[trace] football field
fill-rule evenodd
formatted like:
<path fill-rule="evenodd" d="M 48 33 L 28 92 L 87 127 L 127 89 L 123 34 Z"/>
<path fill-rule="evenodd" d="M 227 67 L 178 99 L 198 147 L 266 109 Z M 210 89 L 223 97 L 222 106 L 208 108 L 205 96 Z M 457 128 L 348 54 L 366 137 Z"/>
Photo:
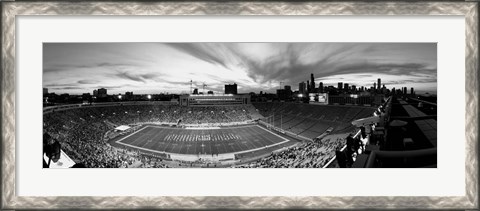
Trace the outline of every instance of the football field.
<path fill-rule="evenodd" d="M 154 126 L 146 126 L 139 130 L 115 142 L 116 143 L 143 150 L 154 152 L 196 155 L 201 154 L 210 154 L 210 155 L 253 151 L 257 149 L 262 149 L 266 147 L 279 145 L 288 142 L 289 140 L 256 125 L 232 127 L 213 129 L 189 129 Z"/>

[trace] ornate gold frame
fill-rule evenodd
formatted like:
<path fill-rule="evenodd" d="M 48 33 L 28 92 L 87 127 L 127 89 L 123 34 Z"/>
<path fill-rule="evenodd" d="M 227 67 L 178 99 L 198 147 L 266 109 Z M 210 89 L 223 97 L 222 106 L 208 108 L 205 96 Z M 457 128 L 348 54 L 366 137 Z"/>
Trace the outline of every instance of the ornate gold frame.
<path fill-rule="evenodd" d="M 479 4 L 474 2 L 375 2 L 371 3 L 359 2 L 232 2 L 184 2 L 179 2 L 6 2 L 2 3 L 2 78 L 1 82 L 2 116 L 1 128 L 2 132 L 2 209 L 63 208 L 138 208 L 145 207 L 168 208 L 290 208 L 314 208 L 318 209 L 333 208 L 396 208 L 471 209 L 478 208 L 478 75 L 478 16 Z M 17 15 L 461 15 L 465 17 L 466 40 L 465 53 L 466 65 L 465 69 L 466 79 L 465 93 L 466 97 L 466 156 L 465 169 L 466 195 L 461 197 L 318 197 L 257 197 L 253 196 L 245 197 L 89 197 L 20 197 L 15 194 L 15 67 L 15 21 Z"/>

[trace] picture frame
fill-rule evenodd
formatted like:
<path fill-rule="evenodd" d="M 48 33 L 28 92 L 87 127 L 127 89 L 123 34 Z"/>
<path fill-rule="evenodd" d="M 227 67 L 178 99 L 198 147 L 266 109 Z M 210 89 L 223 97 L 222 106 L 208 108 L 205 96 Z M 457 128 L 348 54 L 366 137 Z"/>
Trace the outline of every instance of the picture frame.
<path fill-rule="evenodd" d="M 473 209 L 478 208 L 478 72 L 478 2 L 333 2 L 244 2 L 240 1 L 224 2 L 167 2 L 80 2 L 76 3 L 66 2 L 2 2 L 2 80 L 1 84 L 2 112 L 2 209 L 43 209 L 66 208 L 123 209 L 151 207 L 168 209 L 177 208 L 195 209 L 202 208 L 211 208 L 215 209 L 228 208 L 254 209 L 265 208 L 340 209 L 404 208 L 439 209 Z M 458 197 L 426 196 L 417 197 L 411 196 L 361 196 L 339 197 L 300 196 L 296 197 L 278 196 L 273 197 L 251 196 L 162 196 L 158 197 L 124 196 L 119 197 L 97 196 L 70 197 L 64 196 L 32 197 L 21 197 L 16 195 L 15 171 L 16 103 L 15 93 L 16 89 L 16 42 L 16 17 L 27 15 L 31 16 L 42 15 L 460 15 L 465 17 L 465 34 L 466 38 L 465 55 L 465 70 L 466 80 L 465 95 L 466 99 L 465 134 L 466 139 L 465 160 L 465 196 Z"/>

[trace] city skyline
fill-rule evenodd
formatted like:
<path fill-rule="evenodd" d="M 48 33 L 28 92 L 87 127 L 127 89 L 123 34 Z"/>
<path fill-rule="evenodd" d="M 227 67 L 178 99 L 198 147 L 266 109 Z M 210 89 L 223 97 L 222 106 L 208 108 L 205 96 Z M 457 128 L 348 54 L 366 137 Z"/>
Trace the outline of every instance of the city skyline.
<path fill-rule="evenodd" d="M 379 77 L 388 88 L 413 87 L 416 91 L 436 93 L 437 81 L 437 60 L 435 43 L 45 43 L 43 51 L 43 87 L 48 88 L 49 92 L 74 94 L 91 93 L 94 89 L 107 88 L 110 94 L 132 92 L 139 94 L 173 93 L 178 94 L 190 92 L 190 81 L 193 81 L 193 89 L 203 90 L 203 84 L 206 83 L 205 92 L 211 90 L 217 93 L 223 93 L 225 84 L 238 84 L 238 92 L 243 93 L 264 91 L 273 93 L 280 88 L 280 84 L 289 85 L 296 90 L 299 83 L 310 81 L 310 74 L 314 74 L 316 88 L 321 81 L 324 86 L 335 86 L 339 82 L 370 88 Z"/>

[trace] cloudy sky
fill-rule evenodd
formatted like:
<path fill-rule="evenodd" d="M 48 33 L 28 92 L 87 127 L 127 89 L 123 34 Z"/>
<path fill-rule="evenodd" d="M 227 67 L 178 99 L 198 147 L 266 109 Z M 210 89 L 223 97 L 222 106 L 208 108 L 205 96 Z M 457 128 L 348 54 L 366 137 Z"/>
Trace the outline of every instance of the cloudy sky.
<path fill-rule="evenodd" d="M 187 93 L 190 89 L 190 80 L 193 80 L 193 87 L 202 91 L 202 84 L 207 84 L 205 91 L 211 90 L 217 93 L 223 93 L 224 84 L 237 83 L 240 93 L 265 91 L 274 93 L 282 81 L 284 85 L 291 85 L 293 90 L 297 90 L 300 82 L 310 80 L 310 72 L 315 75 L 316 87 L 320 81 L 327 85 L 335 85 L 339 82 L 371 87 L 378 77 L 388 88 L 413 87 L 418 91 L 426 91 L 436 93 L 437 85 L 437 48 L 435 43 L 44 43 L 43 48 L 43 87 L 48 88 L 49 92 L 74 94 L 89 93 L 98 88 L 107 88 L 110 95 L 132 91 L 136 94 L 175 93 Z"/>

